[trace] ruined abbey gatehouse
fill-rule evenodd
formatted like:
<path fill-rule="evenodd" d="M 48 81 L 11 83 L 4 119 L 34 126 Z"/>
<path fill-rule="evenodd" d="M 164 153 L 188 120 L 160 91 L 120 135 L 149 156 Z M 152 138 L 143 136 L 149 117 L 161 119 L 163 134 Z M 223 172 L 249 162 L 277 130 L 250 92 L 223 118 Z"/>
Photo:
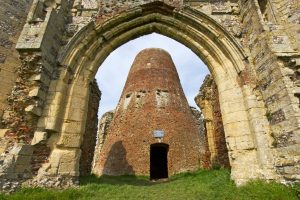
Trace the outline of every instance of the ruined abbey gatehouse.
<path fill-rule="evenodd" d="M 203 112 L 205 131 L 201 141 L 203 146 L 199 166 L 205 168 L 218 165 L 231 169 L 231 178 L 239 185 L 253 179 L 272 180 L 283 183 L 291 183 L 300 181 L 300 0 L 123 0 L 0 0 L 0 151 L 0 185 L 2 189 L 15 187 L 22 182 L 34 186 L 57 187 L 67 187 L 79 184 L 78 176 L 90 174 L 95 167 L 99 174 L 113 172 L 104 170 L 100 150 L 110 152 L 104 141 L 110 138 L 109 123 L 113 126 L 117 113 L 106 113 L 99 123 L 97 114 L 101 93 L 95 81 L 95 74 L 108 55 L 120 46 L 133 39 L 152 33 L 158 33 L 180 42 L 193 51 L 208 67 L 210 74 L 203 83 L 199 83 L 199 93 L 194 99 Z M 137 101 L 147 95 L 157 95 L 158 99 L 172 94 L 173 86 L 166 89 L 149 91 L 124 89 L 124 95 L 120 101 Z M 147 151 L 159 152 L 176 151 L 166 139 L 151 138 Z M 195 109 L 189 110 L 185 104 L 181 112 L 191 112 L 195 115 L 183 118 L 190 124 L 191 131 L 198 114 Z M 184 165 L 179 164 L 177 169 L 174 163 L 174 168 L 169 168 L 170 173 L 180 171 Z M 169 130 L 177 129 L 181 123 L 173 123 Z M 163 132 L 158 131 L 156 137 L 163 136 Z M 143 166 L 136 167 L 143 172 Z M 118 152 L 122 145 L 115 147 Z M 199 144 L 193 143 L 191 149 Z M 165 130 L 165 138 L 169 134 Z M 125 118 L 131 120 L 130 115 Z"/>

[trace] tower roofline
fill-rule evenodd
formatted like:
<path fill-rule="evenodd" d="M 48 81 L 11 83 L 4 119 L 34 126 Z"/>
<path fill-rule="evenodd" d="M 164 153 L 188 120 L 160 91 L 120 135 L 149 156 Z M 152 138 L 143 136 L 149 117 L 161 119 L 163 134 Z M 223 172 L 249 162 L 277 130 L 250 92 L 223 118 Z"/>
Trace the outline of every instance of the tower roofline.
<path fill-rule="evenodd" d="M 142 53 L 149 51 L 161 51 L 170 56 L 171 57 L 170 53 L 164 49 L 160 48 L 153 47 L 149 48 L 146 48 L 140 51 L 137 56 Z"/>

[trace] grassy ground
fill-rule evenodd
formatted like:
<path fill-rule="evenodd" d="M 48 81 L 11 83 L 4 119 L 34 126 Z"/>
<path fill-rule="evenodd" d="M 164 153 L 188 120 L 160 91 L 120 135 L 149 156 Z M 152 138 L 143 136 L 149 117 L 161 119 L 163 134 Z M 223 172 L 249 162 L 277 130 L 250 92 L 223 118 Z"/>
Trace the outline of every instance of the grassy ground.
<path fill-rule="evenodd" d="M 267 183 L 260 181 L 251 182 L 244 186 L 240 187 L 236 187 L 230 179 L 230 173 L 226 170 L 201 170 L 194 173 L 188 173 L 172 176 L 168 182 L 160 183 L 153 183 L 149 181 L 147 177 L 138 177 L 130 176 L 112 177 L 104 176 L 100 178 L 92 176 L 82 178 L 80 188 L 76 188 L 64 190 L 26 189 L 9 196 L 0 195 L 0 199 L 14 199 L 30 200 L 32 199 L 43 200 L 85 199 L 83 200 L 100 199 L 106 200 L 111 199 L 131 199 L 138 200 L 142 199 L 185 200 L 199 199 L 208 200 L 250 200 L 254 199 L 261 200 L 292 200 L 300 199 L 300 184 L 293 187 L 287 187 L 283 185 L 275 183 Z"/>

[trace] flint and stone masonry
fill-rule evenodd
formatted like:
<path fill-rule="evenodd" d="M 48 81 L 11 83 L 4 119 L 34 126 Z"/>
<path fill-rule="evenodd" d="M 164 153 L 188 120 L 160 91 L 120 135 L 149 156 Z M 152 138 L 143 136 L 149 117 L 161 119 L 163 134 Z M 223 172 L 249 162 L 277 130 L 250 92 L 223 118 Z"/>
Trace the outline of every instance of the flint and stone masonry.
<path fill-rule="evenodd" d="M 200 129 L 184 95 L 177 72 L 171 57 L 165 50 L 152 48 L 143 50 L 137 55 L 131 68 L 124 88 L 112 121 L 108 129 L 106 138 L 98 160 L 96 160 L 93 172 L 99 175 L 105 174 L 110 175 L 122 175 L 126 174 L 145 175 L 153 175 L 150 173 L 155 173 L 155 168 L 161 171 L 167 169 L 168 174 L 172 175 L 176 173 L 196 170 L 204 166 L 200 163 L 207 163 L 206 148 L 207 141 L 200 141 Z M 166 156 L 166 160 L 161 162 L 153 160 L 153 156 L 155 145 L 162 148 L 166 146 L 161 153 L 158 148 L 155 159 L 160 159 L 160 156 Z M 162 135 L 159 137 L 155 136 L 155 131 L 160 131 Z"/>
<path fill-rule="evenodd" d="M 0 11 L 0 16 L 10 16 L 0 23 L 1 38 L 0 45 L 0 117 L 1 121 L 0 138 L 1 163 L 0 168 L 1 189 L 7 188 L 25 181 L 29 184 L 50 187 L 67 187 L 78 183 L 80 172 L 80 161 L 84 146 L 82 142 L 85 137 L 90 108 L 91 84 L 100 65 L 110 53 L 123 44 L 140 36 L 155 32 L 167 36 L 180 42 L 189 48 L 202 59 L 209 69 L 217 88 L 221 115 L 232 178 L 238 184 L 242 184 L 252 179 L 258 178 L 286 183 L 292 183 L 300 180 L 300 114 L 299 107 L 300 87 L 299 83 L 300 55 L 300 4 L 299 0 L 214 0 L 191 1 L 187 0 L 142 0 L 138 1 L 92 0 L 36 0 L 32 1 L 22 0 L 5 1 Z"/>

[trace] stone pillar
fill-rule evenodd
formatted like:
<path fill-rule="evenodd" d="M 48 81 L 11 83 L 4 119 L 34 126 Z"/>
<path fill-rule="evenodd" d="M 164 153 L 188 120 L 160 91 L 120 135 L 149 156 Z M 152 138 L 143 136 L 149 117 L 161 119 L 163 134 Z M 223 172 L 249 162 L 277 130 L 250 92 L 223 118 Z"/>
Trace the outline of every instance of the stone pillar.
<path fill-rule="evenodd" d="M 213 166 L 220 166 L 230 168 L 229 160 L 228 155 L 228 151 L 226 145 L 225 135 L 223 125 L 222 117 L 220 109 L 219 99 L 217 87 L 215 82 L 209 74 L 205 79 L 203 85 L 201 86 L 199 94 L 195 97 L 195 101 L 202 111 L 204 116 L 204 120 L 206 129 L 209 150 L 211 154 L 210 158 Z"/>
<path fill-rule="evenodd" d="M 109 111 L 109 112 L 104 113 L 100 120 L 98 126 L 98 130 L 97 141 L 94 153 L 93 165 L 93 169 L 94 171 L 95 163 L 99 158 L 101 151 L 102 148 L 104 143 L 107 136 L 107 132 L 114 115 L 114 111 Z"/>
<path fill-rule="evenodd" d="M 82 153 L 81 154 L 79 170 L 80 172 L 80 176 L 84 176 L 90 174 L 90 173 L 92 169 L 92 165 L 97 137 L 97 133 L 98 129 L 97 130 L 98 120 L 98 112 L 99 104 L 101 96 L 101 93 L 98 87 L 96 80 L 94 80 L 91 84 L 90 94 L 88 106 L 87 121 L 84 135 L 83 136 L 83 141 L 81 145 L 81 149 Z"/>

